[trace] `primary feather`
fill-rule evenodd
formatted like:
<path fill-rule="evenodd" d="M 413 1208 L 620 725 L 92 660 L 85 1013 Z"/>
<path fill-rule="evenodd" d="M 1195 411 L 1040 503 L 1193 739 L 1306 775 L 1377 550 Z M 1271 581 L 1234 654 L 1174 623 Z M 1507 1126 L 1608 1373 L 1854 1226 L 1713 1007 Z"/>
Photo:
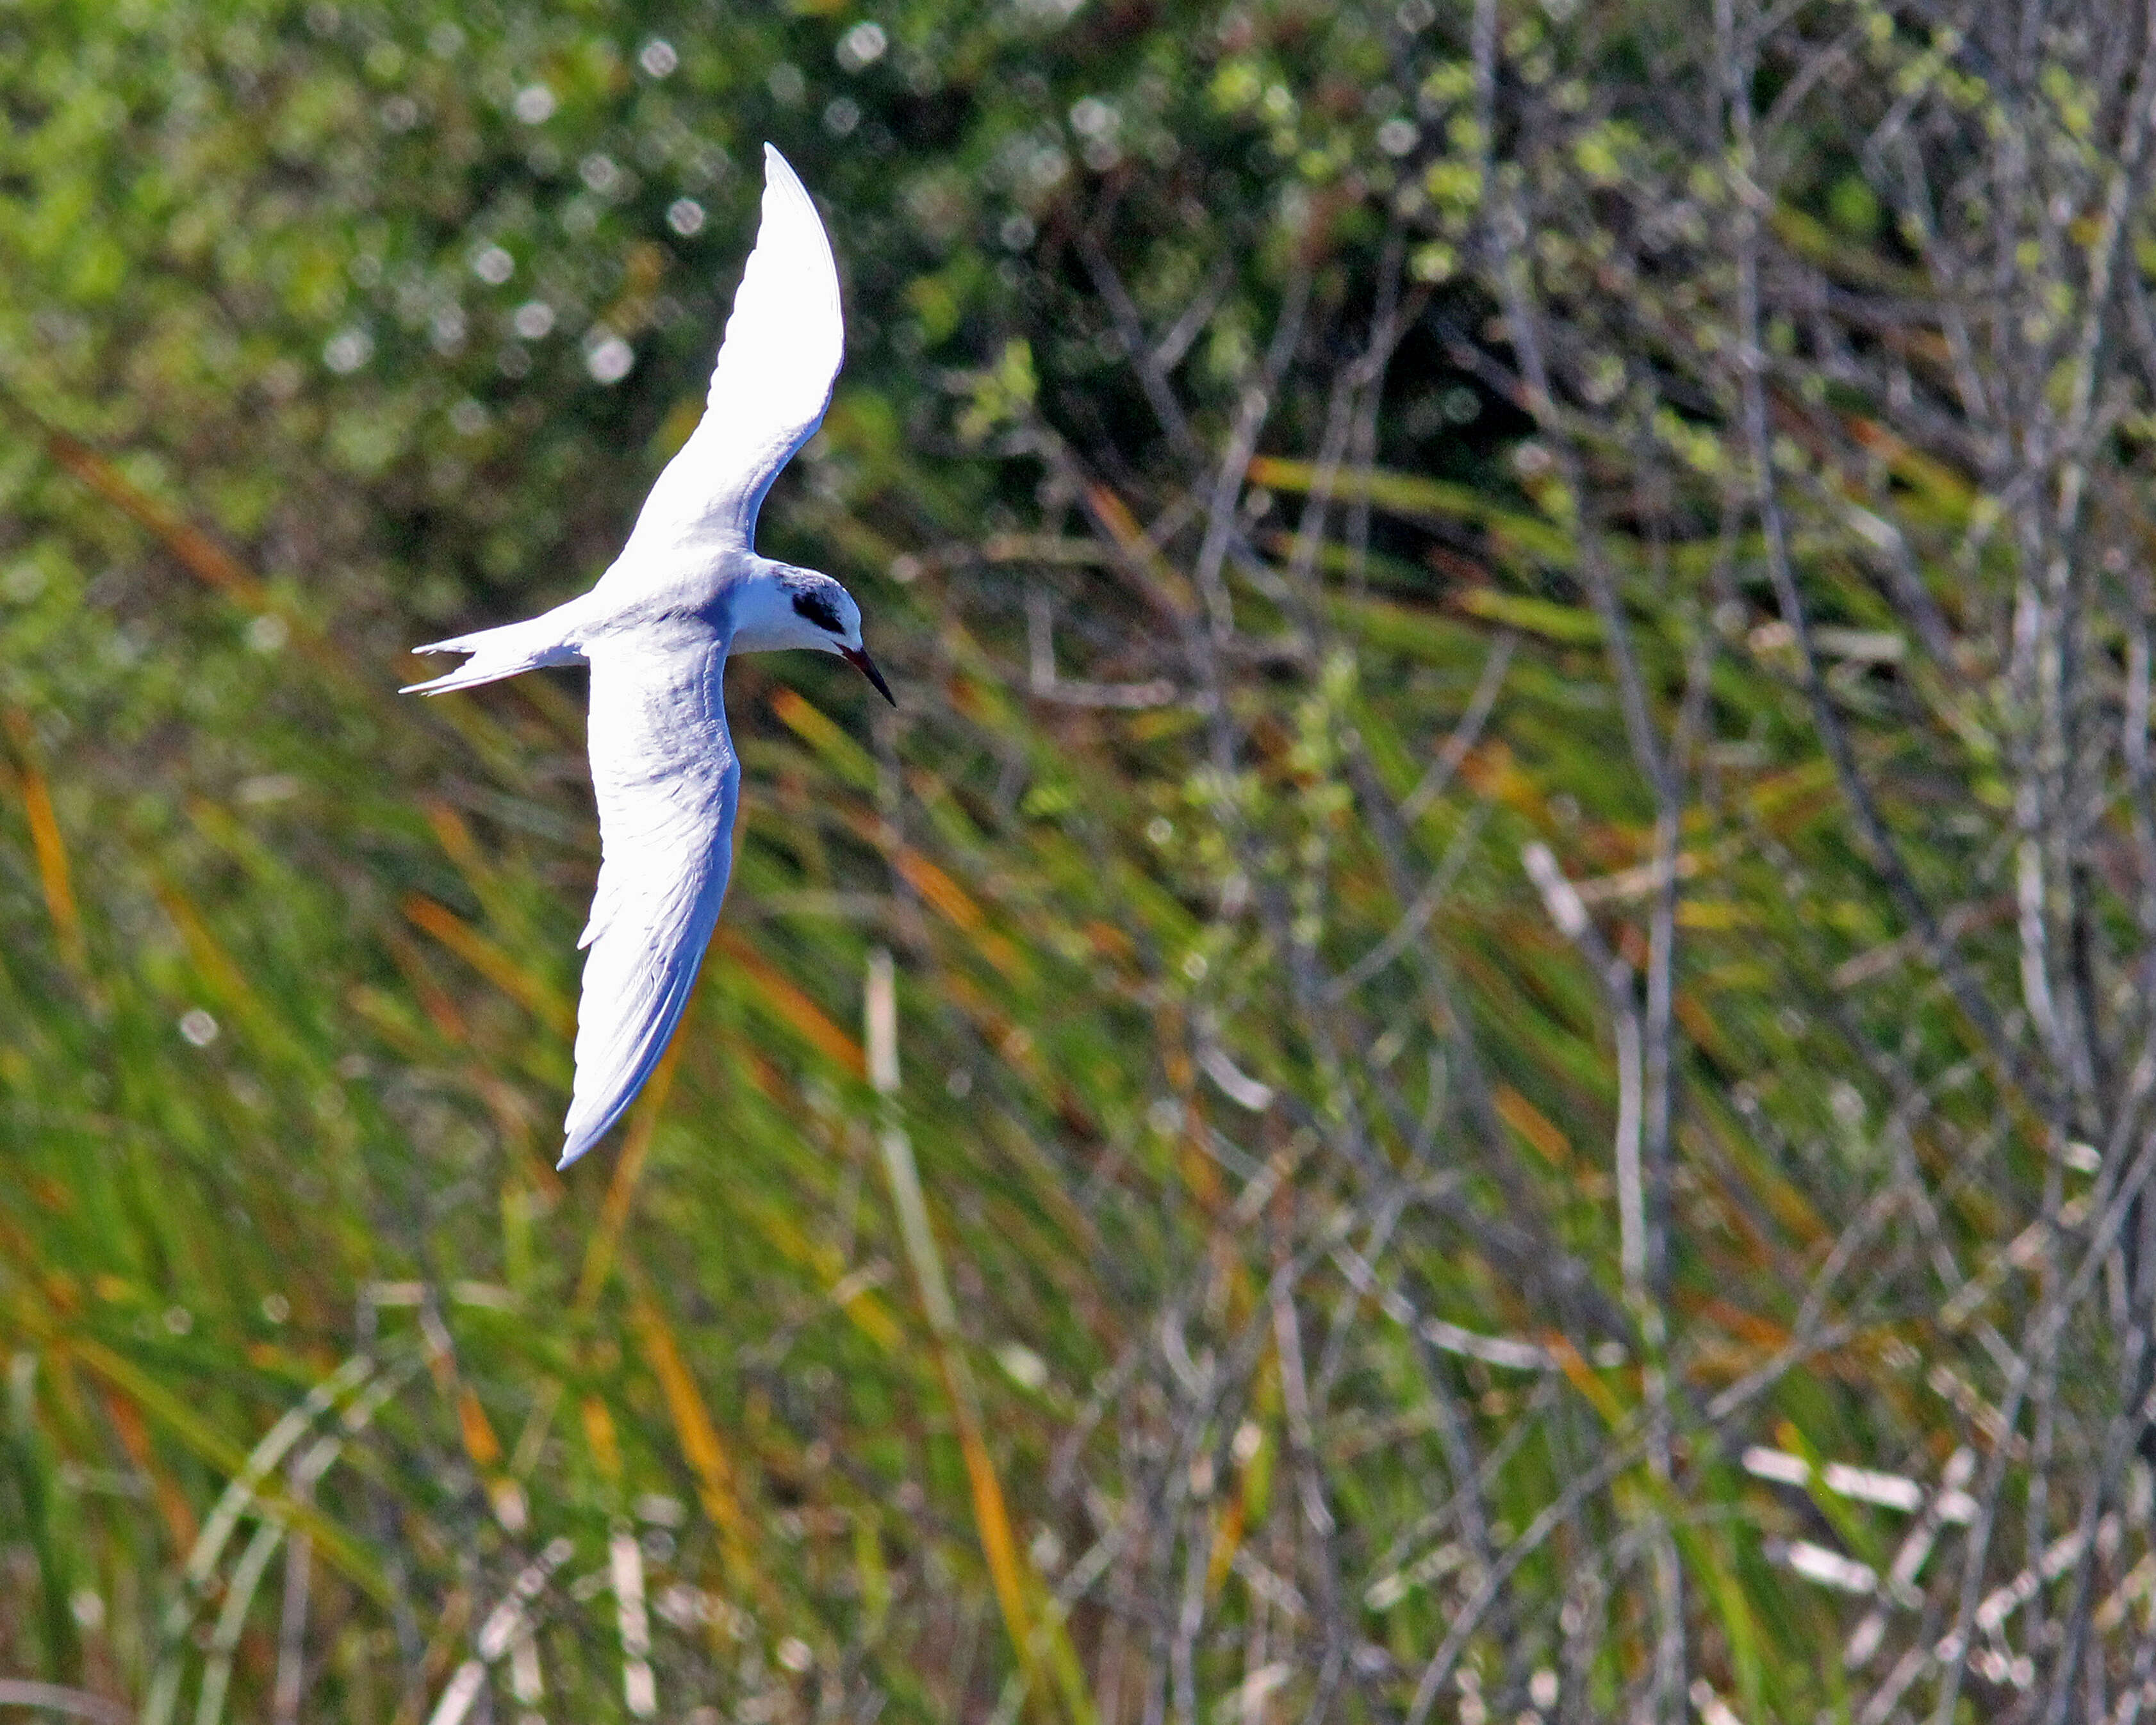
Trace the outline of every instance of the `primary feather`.
<path fill-rule="evenodd" d="M 820 218 L 800 181 L 775 150 L 766 145 L 767 176 L 757 242 L 747 262 L 710 382 L 705 413 L 696 430 L 660 475 L 641 511 L 629 545 L 603 585 L 626 583 L 675 547 L 696 542 L 749 547 L 757 511 L 774 478 L 821 424 L 843 356 L 843 323 L 835 262 Z"/>

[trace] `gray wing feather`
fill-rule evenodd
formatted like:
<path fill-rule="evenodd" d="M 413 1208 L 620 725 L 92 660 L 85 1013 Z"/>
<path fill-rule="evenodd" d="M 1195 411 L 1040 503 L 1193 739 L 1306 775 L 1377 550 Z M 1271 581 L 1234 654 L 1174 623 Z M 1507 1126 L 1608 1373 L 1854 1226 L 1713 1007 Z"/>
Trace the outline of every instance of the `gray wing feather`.
<path fill-rule="evenodd" d="M 565 1125 L 564 1167 L 584 1153 L 624 1111 L 660 1059 L 690 997 L 727 884 L 740 778 L 721 702 L 724 647 L 703 632 L 671 641 L 649 629 L 592 647 L 589 750 L 603 854 L 589 923 L 580 943 L 588 947 L 579 1006 L 572 1101 Z"/>
<path fill-rule="evenodd" d="M 772 481 L 822 422 L 843 356 L 844 336 L 837 270 L 825 228 L 803 184 L 776 150 L 766 145 L 766 179 L 757 239 L 744 271 L 711 377 L 702 421 L 654 484 L 619 565 L 632 567 L 673 545 L 696 540 L 751 549 L 757 513 Z"/>

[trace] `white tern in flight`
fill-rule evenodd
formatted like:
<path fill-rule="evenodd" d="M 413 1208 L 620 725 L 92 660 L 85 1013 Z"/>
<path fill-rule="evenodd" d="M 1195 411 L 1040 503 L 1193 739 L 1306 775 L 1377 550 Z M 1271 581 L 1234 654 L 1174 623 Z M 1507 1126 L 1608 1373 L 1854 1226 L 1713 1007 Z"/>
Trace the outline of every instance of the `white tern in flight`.
<path fill-rule="evenodd" d="M 469 655 L 459 669 L 413 688 L 430 694 L 482 684 L 541 666 L 584 662 L 590 667 L 588 747 L 603 854 L 588 927 L 563 1167 L 583 1155 L 621 1115 L 657 1065 L 687 1004 L 728 882 L 740 774 L 722 705 L 722 675 L 729 652 L 799 647 L 834 653 L 859 668 L 887 701 L 891 691 L 863 648 L 858 605 L 834 578 L 757 556 L 752 542 L 759 506 L 776 475 L 821 424 L 843 353 L 839 281 L 830 245 L 813 203 L 788 164 L 767 144 L 760 229 L 725 331 L 701 424 L 655 482 L 623 552 L 589 592 L 532 619 L 442 640 L 415 650 Z"/>

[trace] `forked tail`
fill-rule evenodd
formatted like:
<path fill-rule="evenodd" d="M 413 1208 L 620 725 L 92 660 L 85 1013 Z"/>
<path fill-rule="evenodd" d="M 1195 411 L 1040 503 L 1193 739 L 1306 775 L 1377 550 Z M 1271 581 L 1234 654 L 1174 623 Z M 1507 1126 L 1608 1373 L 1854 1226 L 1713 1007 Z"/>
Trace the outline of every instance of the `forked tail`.
<path fill-rule="evenodd" d="M 470 655 L 459 667 L 440 676 L 407 687 L 400 692 L 439 693 L 480 685 L 542 666 L 582 661 L 583 648 L 572 639 L 566 606 L 533 619 L 442 640 L 413 649 L 418 654 L 456 652 Z"/>

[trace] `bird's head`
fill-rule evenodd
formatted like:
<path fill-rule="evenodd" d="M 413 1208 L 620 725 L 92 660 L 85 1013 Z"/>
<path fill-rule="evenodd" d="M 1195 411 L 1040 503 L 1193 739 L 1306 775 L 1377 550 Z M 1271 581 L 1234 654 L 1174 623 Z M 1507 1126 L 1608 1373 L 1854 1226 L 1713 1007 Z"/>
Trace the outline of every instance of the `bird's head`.
<path fill-rule="evenodd" d="M 768 583 L 754 583 L 737 608 L 733 646 L 736 651 L 804 648 L 836 654 L 860 670 L 884 697 L 896 706 L 895 697 L 863 645 L 860 608 L 837 580 L 820 572 L 783 565 L 773 565 Z"/>

